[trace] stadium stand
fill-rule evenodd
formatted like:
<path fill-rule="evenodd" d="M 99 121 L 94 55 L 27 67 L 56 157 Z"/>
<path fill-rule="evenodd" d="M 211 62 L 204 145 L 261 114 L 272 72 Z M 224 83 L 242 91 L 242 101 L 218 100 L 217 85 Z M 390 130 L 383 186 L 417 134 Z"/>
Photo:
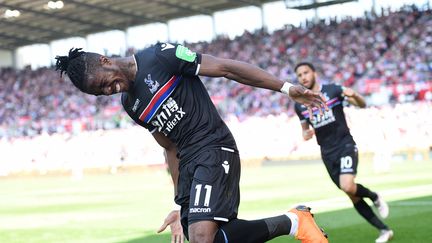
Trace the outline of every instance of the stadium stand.
<path fill-rule="evenodd" d="M 338 23 L 334 20 L 321 22 L 298 28 L 290 26 L 270 34 L 263 30 L 252 33 L 247 32 L 233 40 L 222 36 L 210 43 L 194 43 L 186 45 L 200 52 L 251 62 L 273 73 L 282 79 L 295 80 L 293 65 L 300 60 L 310 60 L 317 64 L 323 82 L 334 82 L 354 87 L 367 95 L 383 93 L 389 96 L 388 101 L 397 101 L 432 100 L 432 64 L 427 58 L 432 52 L 431 10 L 420 11 L 414 7 L 406 7 L 397 12 L 382 11 L 380 16 L 368 14 L 363 18 L 355 19 L 347 18 Z M 128 122 L 121 110 L 118 97 L 111 98 L 86 96 L 76 91 L 69 81 L 62 78 L 50 68 L 15 70 L 8 68 L 0 70 L 0 95 L 5 104 L 0 114 L 0 136 L 30 136 L 44 132 L 52 133 L 67 131 L 106 129 L 123 126 Z M 205 78 L 205 83 L 209 89 L 213 100 L 224 117 L 233 114 L 242 120 L 252 115 L 263 116 L 285 112 L 292 115 L 292 107 L 289 103 L 289 99 L 278 94 L 263 90 L 254 89 L 223 79 L 213 79 Z M 95 98 L 97 106 L 90 105 Z M 391 25 L 396 22 L 401 22 L 395 27 Z"/>
<path fill-rule="evenodd" d="M 431 12 L 427 11 L 423 13 L 415 11 L 413 16 L 416 20 L 415 24 L 411 26 L 395 41 L 390 50 L 379 57 L 373 69 L 370 69 L 361 81 L 359 87 L 363 87 L 362 92 L 366 94 L 385 92 L 390 94 L 390 99 L 395 102 L 403 102 L 417 100 L 431 100 L 431 84 L 432 77 L 430 57 L 432 53 L 432 25 Z"/>
<path fill-rule="evenodd" d="M 213 42 L 187 43 L 192 49 L 222 57 L 248 61 L 261 67 L 286 80 L 295 80 L 293 67 L 297 61 L 308 60 L 315 62 L 323 82 L 334 82 L 355 88 L 367 96 L 370 102 L 378 104 L 360 112 L 355 109 L 348 109 L 347 113 L 351 122 L 351 128 L 363 152 L 373 151 L 376 145 L 369 142 L 369 135 L 377 137 L 374 141 L 383 144 L 388 140 L 396 141 L 389 150 L 398 150 L 415 147 L 427 151 L 430 145 L 432 125 L 422 114 L 427 113 L 432 101 L 432 62 L 429 58 L 432 53 L 432 13 L 430 9 L 420 10 L 414 7 L 404 7 L 400 11 L 392 12 L 383 9 L 380 15 L 366 14 L 364 18 L 355 19 L 349 18 L 339 21 L 327 20 L 298 27 L 288 26 L 271 34 L 262 29 L 253 33 L 246 32 L 233 40 L 221 35 Z M 14 148 L 29 149 L 27 142 L 32 139 L 37 139 L 42 148 L 53 146 L 49 144 L 54 140 L 59 148 L 55 155 L 45 149 L 20 160 L 29 162 L 59 156 L 71 147 L 61 145 L 73 140 L 78 148 L 80 140 L 93 141 L 120 141 L 117 127 L 126 134 L 137 129 L 121 109 L 119 97 L 96 97 L 85 95 L 77 91 L 68 80 L 62 78 L 51 68 L 17 70 L 3 67 L 0 71 L 0 99 L 3 103 L 0 113 L 0 140 L 4 148 L 14 144 Z M 251 88 L 223 79 L 205 77 L 204 81 L 220 112 L 233 128 L 234 133 L 247 133 L 270 119 L 275 124 L 276 133 L 285 135 L 278 138 L 267 138 L 275 146 L 268 150 L 262 148 L 252 149 L 255 145 L 247 141 L 238 140 L 240 149 L 252 153 L 241 156 L 248 158 L 262 158 L 267 156 L 282 157 L 288 153 L 300 157 L 318 149 L 310 143 L 305 143 L 293 131 L 298 125 L 289 99 L 277 93 Z M 156 147 L 148 147 L 146 152 L 139 145 L 127 151 L 135 158 L 150 154 L 150 163 L 159 163 L 162 157 Z M 81 154 L 98 154 L 80 147 Z M 372 118 L 377 132 L 367 126 Z M 140 138 L 140 143 L 153 144 L 150 140 Z M 54 137 L 48 142 L 43 142 L 46 136 Z M 265 139 L 266 134 L 256 134 L 261 138 Z M 46 161 L 63 161 L 56 159 L 46 159 Z M 250 138 L 239 134 L 238 138 Z M 13 157 L 13 149 L 7 152 Z M 241 149 L 242 145 L 249 149 Z M 61 162 L 62 166 L 68 163 Z"/>

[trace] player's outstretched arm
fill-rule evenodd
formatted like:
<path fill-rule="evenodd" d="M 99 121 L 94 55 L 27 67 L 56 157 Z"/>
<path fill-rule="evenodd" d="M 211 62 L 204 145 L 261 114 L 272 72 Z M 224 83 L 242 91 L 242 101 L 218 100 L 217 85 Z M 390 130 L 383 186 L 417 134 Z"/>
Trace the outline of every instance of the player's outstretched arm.
<path fill-rule="evenodd" d="M 216 77 L 224 77 L 248 85 L 256 87 L 264 88 L 276 91 L 280 91 L 284 83 L 276 77 L 267 72 L 260 68 L 245 62 L 237 61 L 236 60 L 219 58 L 209 55 L 203 53 L 199 75 L 205 76 Z"/>
<path fill-rule="evenodd" d="M 326 103 L 320 94 L 306 89 L 299 85 L 294 85 L 280 80 L 275 76 L 258 67 L 244 62 L 228 59 L 219 58 L 206 54 L 202 54 L 201 66 L 198 75 L 214 77 L 224 77 L 238 82 L 244 84 L 256 87 L 282 92 L 288 94 L 293 100 L 310 108 L 317 108 L 321 109 L 326 107 Z"/>
<path fill-rule="evenodd" d="M 348 102 L 352 104 L 361 108 L 365 108 L 366 107 L 366 103 L 364 97 L 362 96 L 357 92 L 350 88 L 345 88 L 343 89 L 343 93 L 347 98 L 348 96 Z"/>

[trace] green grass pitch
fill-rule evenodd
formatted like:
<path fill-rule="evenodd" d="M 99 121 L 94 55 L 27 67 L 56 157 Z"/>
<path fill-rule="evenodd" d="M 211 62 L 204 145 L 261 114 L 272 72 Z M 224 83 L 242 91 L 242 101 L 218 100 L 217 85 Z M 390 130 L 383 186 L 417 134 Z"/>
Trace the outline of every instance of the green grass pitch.
<path fill-rule="evenodd" d="M 86 175 L 80 180 L 75 180 L 69 177 L 0 178 L 0 243 L 26 242 L 57 242 L 90 243 L 97 242 L 134 243 L 145 242 L 154 243 L 171 242 L 169 233 L 156 234 L 156 231 L 171 208 L 172 194 L 172 186 L 169 177 L 163 169 L 144 172 L 121 172 L 115 175 Z M 364 221 L 351 206 L 347 197 L 333 185 L 321 163 L 304 163 L 306 164 L 266 166 L 255 168 L 246 167 L 242 169 L 240 218 L 252 219 L 281 214 L 297 203 L 307 203 L 312 206 L 318 223 L 326 230 L 330 237 L 330 242 L 351 243 L 374 242 L 378 232 Z M 390 216 L 386 221 L 395 231 L 395 243 L 405 243 L 432 242 L 432 161 L 407 161 L 392 164 L 391 170 L 384 174 L 375 174 L 370 163 L 360 163 L 357 181 L 374 190 L 381 192 L 390 205 Z M 279 237 L 271 243 L 296 242 L 288 237 Z"/>

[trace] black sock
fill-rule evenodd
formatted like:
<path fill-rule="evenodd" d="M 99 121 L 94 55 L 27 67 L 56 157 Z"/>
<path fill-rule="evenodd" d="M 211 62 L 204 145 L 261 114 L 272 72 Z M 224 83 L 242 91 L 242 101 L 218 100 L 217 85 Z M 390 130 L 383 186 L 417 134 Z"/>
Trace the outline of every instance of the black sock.
<path fill-rule="evenodd" d="M 269 236 L 268 240 L 269 240 L 282 235 L 287 235 L 290 233 L 291 227 L 291 221 L 288 217 L 287 215 L 279 215 L 281 216 L 277 216 L 269 218 L 265 218 L 264 220 L 266 223 L 268 228 Z"/>
<path fill-rule="evenodd" d="M 355 196 L 363 198 L 366 197 L 372 200 L 372 201 L 376 201 L 378 199 L 378 195 L 374 192 L 372 191 L 360 184 L 356 184 L 357 186 L 357 190 L 355 194 Z"/>
<path fill-rule="evenodd" d="M 355 208 L 361 216 L 365 218 L 368 222 L 380 230 L 388 229 L 388 226 L 383 223 L 374 213 L 369 205 L 362 199 L 356 203 L 354 203 L 354 206 Z"/>
<path fill-rule="evenodd" d="M 291 222 L 289 218 L 285 215 L 282 215 L 274 217 L 257 220 L 252 220 L 250 221 L 238 219 L 233 220 L 221 226 L 216 234 L 215 238 L 214 243 L 262 243 L 281 235 L 288 235 L 290 231 L 291 227 Z"/>

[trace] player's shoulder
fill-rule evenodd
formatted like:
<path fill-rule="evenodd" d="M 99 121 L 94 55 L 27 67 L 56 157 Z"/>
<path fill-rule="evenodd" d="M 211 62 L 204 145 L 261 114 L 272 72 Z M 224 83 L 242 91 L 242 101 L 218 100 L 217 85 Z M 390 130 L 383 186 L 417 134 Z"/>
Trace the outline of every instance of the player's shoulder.
<path fill-rule="evenodd" d="M 332 83 L 328 83 L 326 84 L 322 84 L 322 89 L 340 89 L 342 86 L 340 84 Z"/>
<path fill-rule="evenodd" d="M 328 84 L 323 84 L 322 87 L 322 92 L 339 93 L 343 90 L 343 86 L 339 85 L 341 84 L 330 83 Z"/>
<path fill-rule="evenodd" d="M 156 54 L 155 50 L 156 50 L 155 44 L 151 46 L 147 47 L 138 51 L 134 54 L 135 59 L 139 66 L 150 62 L 148 61 L 153 60 Z"/>
<path fill-rule="evenodd" d="M 161 42 L 157 42 L 135 53 L 135 55 L 141 56 L 143 55 L 156 54 L 160 53 L 165 52 L 168 50 L 173 50 L 175 51 L 180 45 L 177 43 Z"/>
<path fill-rule="evenodd" d="M 188 62 L 195 62 L 196 59 L 198 55 L 196 52 L 191 50 L 187 47 L 181 44 L 177 43 L 170 43 L 166 42 L 168 43 L 158 43 L 157 46 L 156 51 L 156 55 L 160 55 L 166 57 L 172 58 L 176 58 L 176 59 Z"/>
<path fill-rule="evenodd" d="M 178 43 L 168 42 L 157 42 L 156 44 L 152 46 L 156 54 L 169 53 L 175 53 L 177 57 L 182 51 L 183 52 L 189 51 L 190 50 L 186 47 Z"/>

